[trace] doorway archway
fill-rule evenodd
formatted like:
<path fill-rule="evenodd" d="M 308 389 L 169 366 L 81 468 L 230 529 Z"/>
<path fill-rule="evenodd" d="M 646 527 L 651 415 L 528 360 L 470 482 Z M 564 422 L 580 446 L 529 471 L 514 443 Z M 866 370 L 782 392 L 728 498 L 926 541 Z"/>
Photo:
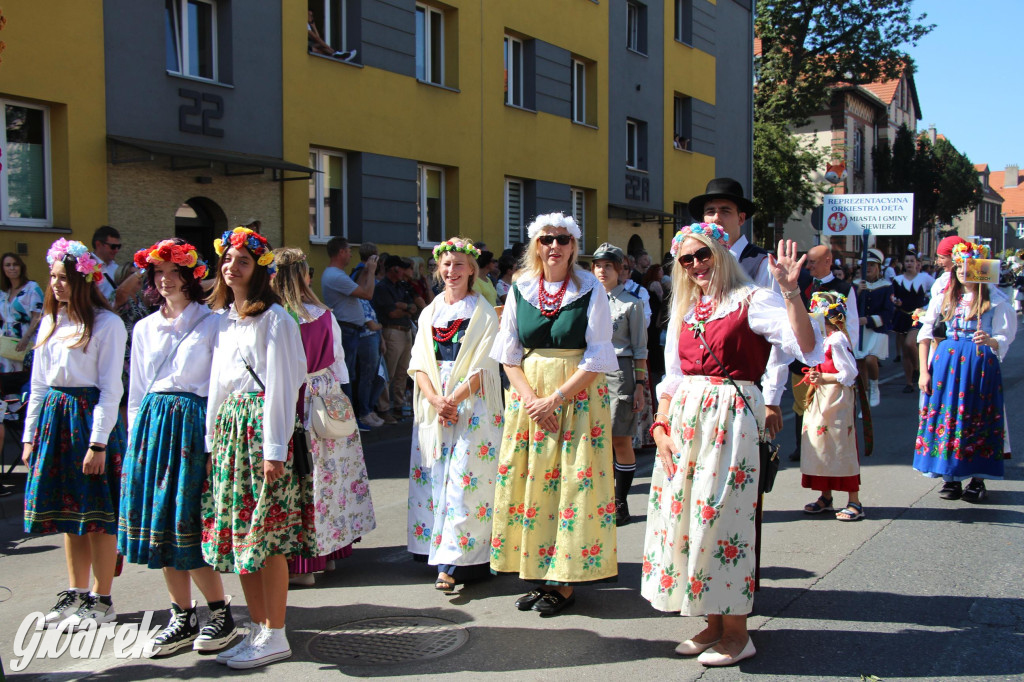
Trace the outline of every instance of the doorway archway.
<path fill-rule="evenodd" d="M 216 255 L 213 248 L 213 240 L 227 229 L 227 220 L 224 211 L 213 201 L 205 197 L 192 197 L 178 207 L 175 214 L 175 236 L 187 241 L 196 247 L 203 258 L 213 267 L 216 261 Z"/>

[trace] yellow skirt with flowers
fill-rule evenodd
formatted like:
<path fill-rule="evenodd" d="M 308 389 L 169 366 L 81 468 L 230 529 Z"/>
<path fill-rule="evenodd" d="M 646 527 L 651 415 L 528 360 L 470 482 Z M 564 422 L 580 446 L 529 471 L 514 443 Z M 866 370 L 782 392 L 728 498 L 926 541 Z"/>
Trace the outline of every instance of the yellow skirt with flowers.
<path fill-rule="evenodd" d="M 491 551 L 491 569 L 496 572 L 516 572 L 525 580 L 557 584 L 570 584 L 606 580 L 617 575 L 617 558 L 610 403 L 606 381 L 603 375 L 560 407 L 558 431 L 546 432 L 530 419 L 515 388 L 507 394 L 504 431 L 498 466 Z M 527 380 L 538 396 L 549 396 L 576 372 L 583 350 L 535 349 L 523 359 L 522 367 Z"/>

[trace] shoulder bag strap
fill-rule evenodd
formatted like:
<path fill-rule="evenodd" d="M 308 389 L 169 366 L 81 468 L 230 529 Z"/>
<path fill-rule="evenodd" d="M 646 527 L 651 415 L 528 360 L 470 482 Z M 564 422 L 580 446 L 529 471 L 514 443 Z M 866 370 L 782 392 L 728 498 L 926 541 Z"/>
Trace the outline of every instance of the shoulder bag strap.
<path fill-rule="evenodd" d="M 211 310 L 198 319 L 178 341 L 167 355 L 165 355 L 154 374 L 148 386 L 144 395 L 150 392 L 161 371 L 169 360 L 174 357 L 178 349 L 185 339 L 206 319 L 213 314 Z"/>
<path fill-rule="evenodd" d="M 743 403 L 744 409 L 748 411 L 752 417 L 757 418 L 749 407 L 745 398 L 738 384 L 733 380 L 724 366 L 712 349 L 705 337 L 703 332 L 701 331 L 698 336 L 712 358 L 723 372 L 725 380 L 744 398 Z"/>

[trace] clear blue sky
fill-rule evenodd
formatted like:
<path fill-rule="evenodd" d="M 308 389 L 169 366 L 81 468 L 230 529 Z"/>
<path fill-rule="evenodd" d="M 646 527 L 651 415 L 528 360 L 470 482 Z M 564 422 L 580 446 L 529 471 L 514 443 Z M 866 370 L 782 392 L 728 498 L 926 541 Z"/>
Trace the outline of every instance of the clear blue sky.
<path fill-rule="evenodd" d="M 935 29 L 908 51 L 916 63 L 915 81 L 922 110 L 921 129 L 927 129 L 931 124 L 974 163 L 988 163 L 991 170 L 1002 170 L 1008 162 L 1024 165 L 1024 86 L 1020 78 L 1024 50 L 1021 45 L 1024 22 L 1024 0 L 915 0 L 913 6 L 915 13 L 927 12 L 927 23 L 937 24 Z"/>

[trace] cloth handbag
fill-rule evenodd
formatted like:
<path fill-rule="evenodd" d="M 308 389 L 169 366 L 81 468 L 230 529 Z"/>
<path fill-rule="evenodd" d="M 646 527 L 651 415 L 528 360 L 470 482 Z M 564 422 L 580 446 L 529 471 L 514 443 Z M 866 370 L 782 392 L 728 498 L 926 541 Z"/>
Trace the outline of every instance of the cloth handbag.
<path fill-rule="evenodd" d="M 307 477 L 313 474 L 313 465 L 311 449 L 309 442 L 309 436 L 305 429 L 297 422 L 291 440 L 294 474 L 300 478 Z M 238 353 L 246 369 L 261 390 L 265 392 L 265 386 L 238 348 Z"/>
<path fill-rule="evenodd" d="M 323 395 L 313 394 L 310 401 L 310 422 L 311 428 L 316 437 L 320 439 L 345 439 L 351 436 L 355 431 L 357 426 L 353 409 L 349 398 L 343 393 Z"/>
<path fill-rule="evenodd" d="M 16 337 L 1 336 L 0 339 L 0 356 L 10 360 L 19 362 L 23 361 L 28 350 L 20 351 L 16 350 L 17 345 L 23 340 Z"/>
<path fill-rule="evenodd" d="M 779 446 L 771 441 L 759 441 L 759 466 L 758 489 L 760 494 L 771 492 L 780 466 L 780 461 L 778 456 Z M 699 332 L 699 337 L 704 346 L 723 372 L 724 378 L 739 394 L 743 395 L 741 389 L 729 375 L 723 364 L 718 358 L 705 338 L 703 332 Z M 756 418 L 745 399 L 743 400 L 744 409 Z"/>

